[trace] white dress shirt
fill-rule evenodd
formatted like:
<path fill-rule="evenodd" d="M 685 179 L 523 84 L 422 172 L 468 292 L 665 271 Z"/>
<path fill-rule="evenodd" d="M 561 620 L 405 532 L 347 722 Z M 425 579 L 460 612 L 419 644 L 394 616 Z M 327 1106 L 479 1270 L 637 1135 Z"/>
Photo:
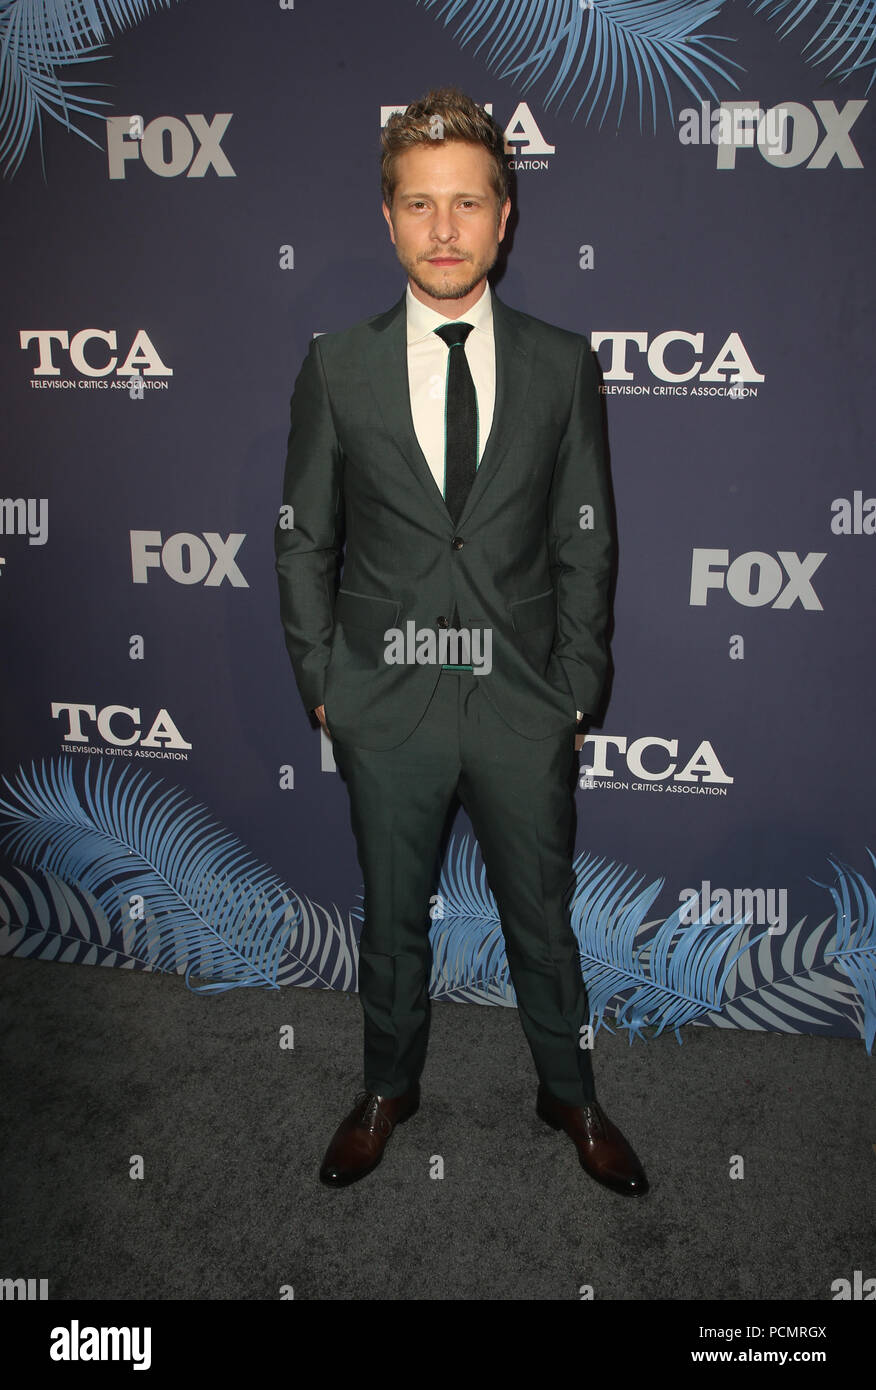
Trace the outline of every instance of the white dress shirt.
<path fill-rule="evenodd" d="M 477 459 L 480 464 L 492 424 L 495 400 L 496 375 L 491 292 L 486 282 L 484 291 L 477 303 L 458 318 L 452 312 L 453 300 L 447 300 L 449 315 L 445 316 L 424 304 L 413 295 L 409 283 L 406 291 L 408 373 L 412 418 L 419 443 L 440 491 L 444 496 L 445 448 L 445 387 L 450 349 L 434 330 L 451 322 L 471 323 L 474 327 L 463 346 L 476 391 L 478 424 Z"/>

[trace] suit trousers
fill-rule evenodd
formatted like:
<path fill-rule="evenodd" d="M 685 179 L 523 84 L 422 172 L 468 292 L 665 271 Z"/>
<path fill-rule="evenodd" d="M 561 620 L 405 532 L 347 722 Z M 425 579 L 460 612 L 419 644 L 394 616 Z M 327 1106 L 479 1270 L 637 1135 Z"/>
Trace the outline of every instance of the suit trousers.
<path fill-rule="evenodd" d="M 580 1032 L 590 1017 L 578 946 L 568 915 L 574 847 L 576 755 L 572 722 L 565 733 L 537 740 L 520 737 L 500 718 L 481 687 L 490 676 L 443 669 L 422 721 L 400 745 L 386 750 L 368 750 L 333 738 L 335 762 L 349 790 L 353 830 L 364 880 L 364 923 L 360 941 L 359 992 L 364 1014 L 364 1080 L 366 1089 L 388 1097 L 400 1096 L 418 1081 L 426 1059 L 430 1012 L 428 987 L 432 964 L 429 906 L 437 885 L 438 855 L 447 815 L 458 797 L 472 823 L 498 910 L 521 1023 L 541 1082 L 560 1103 L 577 1106 L 596 1099 L 590 1051 L 582 1047 Z"/>

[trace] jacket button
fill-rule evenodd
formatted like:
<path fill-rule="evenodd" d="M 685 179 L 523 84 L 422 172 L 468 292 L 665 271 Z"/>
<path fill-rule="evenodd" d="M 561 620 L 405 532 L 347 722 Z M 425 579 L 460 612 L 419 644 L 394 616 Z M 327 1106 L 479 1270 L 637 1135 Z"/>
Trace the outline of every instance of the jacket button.
<path fill-rule="evenodd" d="M 454 537 L 451 543 L 453 550 L 460 550 L 463 548 L 464 542 L 460 537 Z"/>
<path fill-rule="evenodd" d="M 446 628 L 450 625 L 446 616 L 439 616 L 437 620 L 437 624 L 439 628 Z"/>

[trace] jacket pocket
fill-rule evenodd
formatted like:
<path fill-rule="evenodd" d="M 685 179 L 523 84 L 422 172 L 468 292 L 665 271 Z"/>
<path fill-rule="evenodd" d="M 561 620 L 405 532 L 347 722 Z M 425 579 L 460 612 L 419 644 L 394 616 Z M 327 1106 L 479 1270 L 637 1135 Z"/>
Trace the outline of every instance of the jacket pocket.
<path fill-rule="evenodd" d="M 395 625 L 401 606 L 399 602 L 361 594 L 341 588 L 337 593 L 334 612 L 335 620 L 345 626 L 362 627 L 382 631 Z"/>
<path fill-rule="evenodd" d="M 385 632 L 396 626 L 401 606 L 400 602 L 362 594 L 339 588 L 335 603 L 335 631 L 329 672 L 335 675 L 344 670 L 377 672 L 386 666 L 386 647 Z"/>
<path fill-rule="evenodd" d="M 533 597 L 515 602 L 510 605 L 510 611 L 513 628 L 518 633 L 526 633 L 538 628 L 555 626 L 556 616 L 556 599 L 553 589 Z"/>

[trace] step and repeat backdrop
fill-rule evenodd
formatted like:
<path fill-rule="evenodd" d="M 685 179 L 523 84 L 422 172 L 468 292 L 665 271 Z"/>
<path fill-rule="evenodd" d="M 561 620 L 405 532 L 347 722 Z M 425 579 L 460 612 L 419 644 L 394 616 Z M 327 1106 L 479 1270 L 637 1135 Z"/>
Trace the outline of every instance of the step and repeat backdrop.
<path fill-rule="evenodd" d="M 580 743 L 576 876 L 570 903 L 595 1022 L 644 1038 L 690 1023 L 860 1038 L 870 1052 L 876 1030 L 874 747 L 876 498 L 870 244 L 874 222 L 874 19 L 854 4 L 638 0 L 431 3 L 427 0 L 176 0 L 168 4 L 44 4 L 30 24 L 15 1 L 3 7 L 2 159 L 5 243 L 2 351 L 5 426 L 0 497 L 0 603 L 3 623 L 0 951 L 75 964 L 180 972 L 194 991 L 291 985 L 355 990 L 363 901 L 347 795 L 327 740 L 300 704 L 282 636 L 273 555 L 292 387 L 311 338 L 387 310 L 405 287 L 380 209 L 379 132 L 390 113 L 439 85 L 457 85 L 488 108 L 505 131 L 516 206 L 493 291 L 509 305 L 587 336 L 600 364 L 619 543 L 609 700 Z M 514 1006 L 500 927 L 471 828 L 460 810 L 423 924 L 434 942 L 433 997 Z"/>

